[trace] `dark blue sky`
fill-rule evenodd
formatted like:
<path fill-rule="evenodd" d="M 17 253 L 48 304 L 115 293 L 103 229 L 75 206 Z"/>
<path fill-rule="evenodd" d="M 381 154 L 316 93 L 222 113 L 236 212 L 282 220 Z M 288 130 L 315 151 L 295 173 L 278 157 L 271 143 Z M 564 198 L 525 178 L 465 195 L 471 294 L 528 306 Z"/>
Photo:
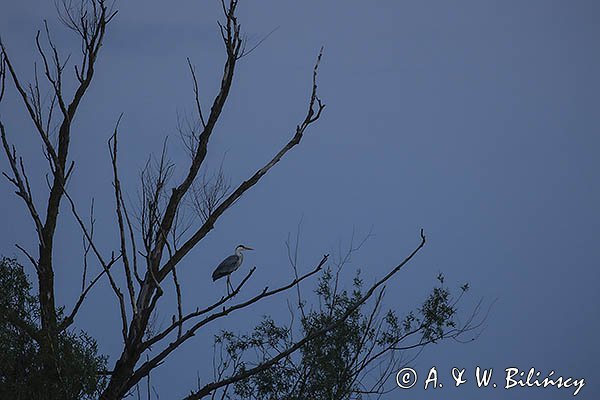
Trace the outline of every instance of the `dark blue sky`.
<path fill-rule="evenodd" d="M 284 241 L 302 219 L 301 264 L 307 270 L 326 252 L 335 253 L 355 229 L 359 236 L 373 227 L 374 235 L 353 259 L 350 269 L 361 267 L 368 283 L 401 260 L 417 243 L 421 226 L 430 239 L 422 253 L 390 285 L 385 304 L 401 313 L 422 302 L 440 271 L 449 285 L 472 284 L 464 312 L 483 296 L 487 304 L 497 300 L 479 339 L 471 344 L 445 343 L 427 348 L 414 365 L 423 373 L 433 365 L 447 372 L 451 366 L 535 369 L 587 379 L 579 398 L 600 396 L 597 333 L 600 327 L 598 286 L 600 211 L 598 110 L 600 89 L 599 4 L 593 1 L 340 2 L 270 0 L 240 3 L 240 19 L 251 43 L 279 27 L 253 54 L 241 60 L 230 99 L 210 145 L 209 167 L 217 168 L 222 159 L 233 184 L 247 178 L 287 141 L 305 113 L 312 65 L 322 44 L 325 48 L 318 87 L 327 107 L 321 120 L 311 127 L 301 145 L 223 217 L 214 230 L 178 267 L 189 310 L 219 296 L 224 288 L 208 279 L 213 267 L 241 241 L 258 249 L 244 263 L 259 267 L 250 291 L 289 278 Z M 121 133 L 123 176 L 132 203 L 137 199 L 137 178 L 149 152 L 158 152 L 166 134 L 177 178 L 188 166 L 176 132 L 177 113 L 192 112 L 193 100 L 186 56 L 196 65 L 205 105 L 216 91 L 224 53 L 215 21 L 221 17 L 218 1 L 151 1 L 121 2 L 102 51 L 95 80 L 77 118 L 71 151 L 77 168 L 70 189 L 84 210 L 95 197 L 99 239 L 104 250 L 116 248 L 107 140 L 119 113 L 124 112 Z M 197 372 L 210 372 L 211 336 L 221 328 L 247 330 L 265 313 L 286 317 L 286 308 L 282 301 L 270 301 L 252 311 L 256 317 L 234 316 L 202 332 L 152 377 L 162 398 L 178 398 L 195 386 Z M 0 33 L 22 77 L 31 79 L 35 32 L 47 17 L 63 52 L 78 55 L 77 42 L 58 24 L 52 2 L 25 0 L 0 5 Z M 37 191 L 44 191 L 45 164 L 37 137 L 11 90 L 0 111 L 10 137 L 24 156 Z M 65 208 L 56 253 L 58 302 L 71 305 L 80 285 L 81 235 Z M 115 301 L 105 286 L 95 292 L 77 324 L 97 337 L 103 352 L 115 356 L 120 340 Z M 0 254 L 17 255 L 14 242 L 33 249 L 35 236 L 25 209 L 6 182 L 0 186 L 3 228 L 0 232 Z M 573 393 L 568 389 L 478 390 L 463 388 L 408 392 L 417 398 L 566 399 Z M 383 398 L 388 400 L 408 395 L 397 390 Z M 160 317 L 169 322 L 171 308 Z"/>

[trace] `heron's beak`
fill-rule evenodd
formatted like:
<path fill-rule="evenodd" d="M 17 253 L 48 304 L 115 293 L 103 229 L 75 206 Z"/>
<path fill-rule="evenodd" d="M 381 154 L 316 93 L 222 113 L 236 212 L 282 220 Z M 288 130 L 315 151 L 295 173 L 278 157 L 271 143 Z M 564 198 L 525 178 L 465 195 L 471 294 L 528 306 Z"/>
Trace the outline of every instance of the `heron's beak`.
<path fill-rule="evenodd" d="M 250 247 L 244 246 L 245 250 L 254 250 L 254 249 Z"/>

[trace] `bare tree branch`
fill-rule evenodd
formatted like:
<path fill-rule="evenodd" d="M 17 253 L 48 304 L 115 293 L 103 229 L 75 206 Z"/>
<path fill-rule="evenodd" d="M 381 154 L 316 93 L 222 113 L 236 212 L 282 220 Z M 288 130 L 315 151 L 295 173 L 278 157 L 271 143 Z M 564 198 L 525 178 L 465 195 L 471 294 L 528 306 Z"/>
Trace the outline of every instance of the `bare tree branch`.
<path fill-rule="evenodd" d="M 200 105 L 199 92 L 198 83 L 195 72 L 195 69 L 191 62 L 189 58 L 187 58 L 188 65 L 193 81 L 193 87 L 195 98 L 196 109 L 200 120 L 202 124 L 203 128 L 206 128 L 206 123 L 204 119 L 201 104 Z"/>
<path fill-rule="evenodd" d="M 16 246 L 28 259 L 36 269 L 37 271 L 38 267 L 38 264 L 36 260 L 34 258 L 28 251 L 18 244 L 15 244 L 15 248 Z"/>
<path fill-rule="evenodd" d="M 76 316 L 78 312 L 84 301 L 89 293 L 104 274 L 108 272 L 110 269 L 119 259 L 118 257 L 111 259 L 107 264 L 105 269 L 104 269 L 99 273 L 96 276 L 83 291 L 82 291 L 71 312 L 62 322 L 58 330 L 63 331 L 69 327 L 73 323 Z"/>
<path fill-rule="evenodd" d="M 177 307 L 178 317 L 177 317 L 180 322 L 183 318 L 182 305 L 182 300 L 181 289 L 177 276 L 176 269 L 175 267 L 172 271 L 174 284 L 176 289 Z M 181 323 L 178 327 L 178 338 L 180 338 L 182 333 L 182 327 Z M 175 320 L 175 317 L 173 317 L 173 320 Z"/>
<path fill-rule="evenodd" d="M 293 269 L 295 278 L 298 278 L 298 270 L 297 266 L 298 260 L 298 256 L 300 237 L 300 233 L 302 221 L 301 219 L 297 227 L 293 256 L 292 254 L 291 247 L 290 238 L 289 233 L 287 239 L 285 243 L 287 251 L 288 257 L 289 262 Z M 299 311 L 300 309 L 301 317 L 305 320 L 306 316 L 304 309 L 304 303 L 302 299 L 300 285 L 296 285 L 297 303 Z"/>
<path fill-rule="evenodd" d="M 144 342 L 142 345 L 143 348 L 149 348 L 166 337 L 175 329 L 181 329 L 184 323 L 192 319 L 208 313 L 214 310 L 224 304 L 229 300 L 235 297 L 241 290 L 257 268 L 253 267 L 233 291 L 216 302 L 209 306 L 202 309 L 197 308 L 195 312 L 189 313 L 174 322 L 160 333 Z"/>
<path fill-rule="evenodd" d="M 72 214 L 76 220 L 86 239 L 90 245 L 97 259 L 108 277 L 111 287 L 118 301 L 120 310 L 122 325 L 122 334 L 125 339 L 127 336 L 127 326 L 128 322 L 125 304 L 124 296 L 110 271 L 112 266 L 122 255 L 115 258 L 114 254 L 111 256 L 110 261 L 105 261 L 86 226 L 76 208 L 74 201 L 64 187 L 62 190 L 65 197 L 69 202 Z M 80 296 L 80 301 L 84 300 L 85 296 Z M 76 313 L 78 306 L 74 310 L 74 316 Z"/>
<path fill-rule="evenodd" d="M 223 163 L 222 161 L 219 170 L 212 176 L 208 178 L 206 172 L 203 174 L 201 182 L 195 181 L 191 188 L 192 200 L 192 205 L 194 210 L 199 217 L 202 223 L 206 222 L 223 199 L 229 194 L 231 186 L 223 171 Z"/>
<path fill-rule="evenodd" d="M 17 154 L 14 146 L 10 146 L 7 140 L 5 127 L 0 119 L 0 133 L 3 147 L 11 168 L 13 176 L 11 177 L 5 173 L 2 174 L 17 188 L 16 193 L 24 202 L 34 223 L 40 243 L 44 243 L 43 224 L 34 202 L 28 180 L 21 157 L 17 161 Z M 32 264 L 37 266 L 37 262 Z"/>
<path fill-rule="evenodd" d="M 133 283 L 132 269 L 130 265 L 127 249 L 127 237 L 125 229 L 124 219 L 123 215 L 124 211 L 122 207 L 122 196 L 121 185 L 119 177 L 117 156 L 118 146 L 118 128 L 122 115 L 122 113 L 116 124 L 113 135 L 109 141 L 109 150 L 113 172 L 113 183 L 115 199 L 117 219 L 118 223 L 119 231 L 121 258 L 123 262 L 124 269 L 128 292 L 132 311 L 135 315 L 137 311 L 135 300 L 135 291 Z"/>
<path fill-rule="evenodd" d="M 87 240 L 84 234 L 82 238 L 83 250 L 83 264 L 82 283 L 82 287 L 81 292 L 83 293 L 85 291 L 87 274 L 88 262 L 88 256 L 91 249 L 91 243 L 87 241 Z M 94 200 L 93 197 L 91 201 L 90 212 L 90 236 L 94 237 L 94 228 L 95 224 L 94 211 Z"/>

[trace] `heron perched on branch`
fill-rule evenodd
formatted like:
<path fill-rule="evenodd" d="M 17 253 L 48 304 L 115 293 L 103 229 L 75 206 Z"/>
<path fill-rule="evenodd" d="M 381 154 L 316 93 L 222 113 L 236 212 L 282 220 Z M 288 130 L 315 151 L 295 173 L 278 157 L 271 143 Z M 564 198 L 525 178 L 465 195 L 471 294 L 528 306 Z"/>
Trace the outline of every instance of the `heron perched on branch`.
<path fill-rule="evenodd" d="M 244 245 L 238 245 L 235 250 L 235 254 L 227 257 L 219 264 L 217 268 L 213 271 L 212 276 L 213 282 L 223 277 L 227 276 L 227 289 L 229 295 L 229 287 L 233 291 L 230 281 L 230 274 L 239 268 L 243 261 L 243 251 L 249 250 L 253 250 L 253 249 Z"/>

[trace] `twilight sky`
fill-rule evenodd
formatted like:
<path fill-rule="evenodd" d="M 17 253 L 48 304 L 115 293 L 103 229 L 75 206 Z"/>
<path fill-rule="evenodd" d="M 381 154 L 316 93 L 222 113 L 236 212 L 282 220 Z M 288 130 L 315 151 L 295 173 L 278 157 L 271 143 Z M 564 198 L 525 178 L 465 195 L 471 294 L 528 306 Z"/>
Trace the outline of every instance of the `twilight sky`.
<path fill-rule="evenodd" d="M 459 1 L 255 1 L 240 1 L 239 17 L 251 43 L 278 28 L 259 48 L 240 62 L 231 95 L 210 145 L 209 168 L 217 168 L 222 160 L 233 185 L 247 178 L 284 144 L 305 114 L 312 65 L 322 44 L 325 48 L 319 79 L 319 91 L 327 107 L 321 120 L 310 128 L 301 144 L 221 219 L 212 233 L 189 254 L 178 269 L 189 310 L 220 296 L 224 287 L 209 280 L 212 268 L 240 242 L 257 248 L 244 263 L 259 268 L 247 293 L 288 281 L 290 275 L 284 242 L 302 218 L 301 265 L 306 271 L 326 253 L 338 254 L 355 229 L 357 238 L 372 229 L 374 235 L 353 258 L 348 274 L 360 266 L 367 284 L 395 265 L 417 244 L 421 226 L 429 237 L 425 249 L 389 285 L 385 305 L 402 313 L 422 303 L 441 271 L 451 287 L 468 281 L 472 289 L 462 307 L 465 315 L 481 297 L 487 305 L 497 300 L 477 341 L 467 344 L 444 342 L 427 348 L 413 365 L 422 378 L 435 365 L 446 387 L 436 390 L 417 387 L 405 393 L 398 389 L 383 397 L 490 399 L 568 399 L 572 389 L 475 389 L 473 382 L 453 389 L 450 368 L 492 368 L 500 374 L 509 366 L 587 380 L 578 398 L 600 397 L 597 333 L 600 327 L 598 279 L 600 215 L 600 133 L 598 127 L 600 80 L 600 3 L 592 1 Z M 137 202 L 137 179 L 149 153 L 158 152 L 167 134 L 170 158 L 177 164 L 176 180 L 188 166 L 176 131 L 177 115 L 194 111 L 186 56 L 196 65 L 204 105 L 209 104 L 219 83 L 224 53 L 215 21 L 221 18 L 219 1 L 119 1 L 119 14 L 110 26 L 94 80 L 76 120 L 71 152 L 77 168 L 70 189 L 84 211 L 95 197 L 97 237 L 104 251 L 116 248 L 109 160 L 106 142 L 121 111 L 121 149 L 123 180 L 132 203 Z M 220 329 L 247 330 L 265 313 L 287 319 L 285 302 L 276 299 L 251 310 L 256 316 L 234 315 L 200 333 L 152 376 L 161 398 L 179 398 L 196 386 L 196 374 L 210 374 L 211 336 Z M 24 80 L 32 78 L 36 31 L 47 17 L 59 47 L 76 58 L 79 51 L 75 38 L 58 23 L 52 1 L 25 0 L 0 4 L 0 34 Z M 46 167 L 35 132 L 10 84 L 8 98 L 0 106 L 0 114 L 10 137 L 24 157 L 37 193 L 44 191 Z M 80 288 L 81 235 L 65 207 L 56 252 L 58 303 L 71 306 Z M 97 337 L 102 352 L 114 357 L 121 341 L 115 300 L 105 285 L 94 291 L 76 325 Z M 22 258 L 15 248 L 15 242 L 34 250 L 34 230 L 23 206 L 6 181 L 0 184 L 1 213 L 0 254 Z M 172 306 L 158 318 L 169 322 Z M 9 168 L 2 155 L 1 170 Z"/>

